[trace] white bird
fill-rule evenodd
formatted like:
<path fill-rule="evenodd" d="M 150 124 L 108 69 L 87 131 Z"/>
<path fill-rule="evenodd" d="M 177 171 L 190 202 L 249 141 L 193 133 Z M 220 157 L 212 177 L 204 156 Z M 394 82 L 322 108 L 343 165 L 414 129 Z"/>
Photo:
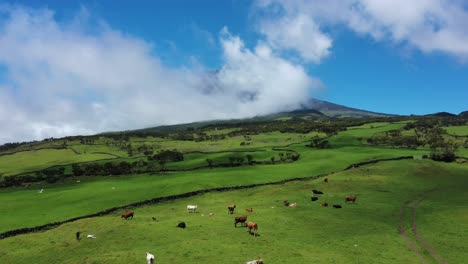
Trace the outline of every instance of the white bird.
<path fill-rule="evenodd" d="M 44 189 L 41 189 L 41 191 L 40 189 L 38 193 L 43 193 Z"/>
<path fill-rule="evenodd" d="M 86 238 L 96 238 L 96 236 L 92 234 L 90 234 L 86 236 L 88 237 Z"/>

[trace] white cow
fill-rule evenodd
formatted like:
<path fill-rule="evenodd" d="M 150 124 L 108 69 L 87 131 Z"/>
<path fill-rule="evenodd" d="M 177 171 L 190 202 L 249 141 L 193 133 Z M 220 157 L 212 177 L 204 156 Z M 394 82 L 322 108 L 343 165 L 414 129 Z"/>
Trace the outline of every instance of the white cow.
<path fill-rule="evenodd" d="M 196 209 L 197 209 L 197 205 L 187 205 L 187 209 L 189 213 L 191 212 L 195 213 Z"/>
<path fill-rule="evenodd" d="M 263 264 L 263 263 L 262 259 L 257 259 L 259 260 L 254 260 L 246 262 L 246 264 Z"/>
<path fill-rule="evenodd" d="M 87 238 L 95 238 L 97 237 L 93 234 L 89 234 L 88 236 L 87 234 Z"/>
<path fill-rule="evenodd" d="M 148 252 L 146 254 L 147 263 L 150 264 L 154 264 L 155 256 L 152 254 Z"/>

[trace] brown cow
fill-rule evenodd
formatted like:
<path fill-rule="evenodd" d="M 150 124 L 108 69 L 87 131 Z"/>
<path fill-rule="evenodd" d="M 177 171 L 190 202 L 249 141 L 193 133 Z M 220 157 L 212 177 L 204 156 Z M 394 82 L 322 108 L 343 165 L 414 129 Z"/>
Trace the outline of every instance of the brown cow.
<path fill-rule="evenodd" d="M 246 211 L 249 212 L 253 212 L 253 208 L 247 208 Z"/>
<path fill-rule="evenodd" d="M 130 219 L 133 219 L 134 213 L 133 211 L 128 211 L 121 215 L 121 218 L 125 218 L 127 221 L 130 217 Z"/>
<path fill-rule="evenodd" d="M 328 203 L 327 202 L 323 202 L 321 205 L 321 206 L 326 207 L 328 207 Z"/>
<path fill-rule="evenodd" d="M 247 219 L 247 216 L 238 216 L 236 217 L 235 218 L 235 227 L 237 227 L 237 223 L 241 223 L 242 225 L 243 226 L 244 226 Z"/>
<path fill-rule="evenodd" d="M 228 214 L 233 214 L 234 212 L 234 210 L 236 207 L 235 203 L 234 205 L 229 205 L 228 208 Z"/>
<path fill-rule="evenodd" d="M 324 180 L 324 183 L 328 183 L 328 179 L 326 177 Z"/>
<path fill-rule="evenodd" d="M 356 196 L 349 196 L 345 198 L 345 202 L 351 202 L 355 203 L 355 202 L 357 198 Z"/>
<path fill-rule="evenodd" d="M 250 230 L 248 230 L 250 234 L 254 233 L 254 236 L 257 236 L 258 225 L 255 223 L 250 221 L 246 223 L 246 227 Z"/>

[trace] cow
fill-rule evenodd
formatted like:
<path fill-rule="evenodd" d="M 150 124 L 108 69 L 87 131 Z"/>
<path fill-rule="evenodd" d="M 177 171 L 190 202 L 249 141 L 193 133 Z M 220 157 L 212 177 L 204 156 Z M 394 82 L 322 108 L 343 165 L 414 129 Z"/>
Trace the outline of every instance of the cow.
<path fill-rule="evenodd" d="M 235 227 L 237 227 L 237 223 L 241 223 L 242 225 L 243 226 L 244 226 L 247 219 L 247 216 L 238 216 L 236 217 L 235 218 Z"/>
<path fill-rule="evenodd" d="M 328 183 L 328 179 L 326 177 L 324 180 L 324 183 Z"/>
<path fill-rule="evenodd" d="M 320 197 L 312 196 L 311 199 L 311 201 L 317 201 L 319 198 Z"/>
<path fill-rule="evenodd" d="M 154 221 L 159 222 L 159 219 L 154 217 L 152 217 L 153 222 Z"/>
<path fill-rule="evenodd" d="M 228 214 L 233 214 L 236 207 L 235 203 L 234 205 L 229 205 L 228 208 Z"/>
<path fill-rule="evenodd" d="M 290 204 L 288 200 L 284 200 L 283 203 L 285 206 L 289 206 L 289 204 Z"/>
<path fill-rule="evenodd" d="M 321 205 L 321 206 L 326 207 L 328 207 L 328 203 L 327 202 L 323 202 Z"/>
<path fill-rule="evenodd" d="M 147 264 L 154 264 L 155 256 L 152 254 L 148 252 L 146 254 Z"/>
<path fill-rule="evenodd" d="M 79 231 L 77 232 L 76 233 L 76 240 L 80 241 L 81 239 L 80 234 L 82 233 Z"/>
<path fill-rule="evenodd" d="M 189 212 L 195 213 L 196 209 L 197 209 L 197 205 L 187 205 L 187 209 L 189 213 L 191 213 Z"/>
<path fill-rule="evenodd" d="M 249 212 L 253 212 L 253 208 L 247 208 L 246 211 Z"/>
<path fill-rule="evenodd" d="M 343 207 L 340 205 L 333 205 L 333 208 L 337 208 L 338 209 Z"/>
<path fill-rule="evenodd" d="M 261 258 L 257 259 L 259 260 L 254 260 L 246 262 L 245 264 L 263 264 L 263 262 Z"/>
<path fill-rule="evenodd" d="M 128 211 L 121 215 L 121 218 L 123 218 L 127 220 L 130 218 L 131 219 L 133 219 L 134 213 L 133 211 Z"/>
<path fill-rule="evenodd" d="M 323 194 L 323 192 L 318 190 L 314 190 L 316 189 L 312 190 L 313 194 Z"/>
<path fill-rule="evenodd" d="M 185 229 L 186 227 L 186 223 L 184 222 L 179 222 L 177 226 L 175 227 Z"/>
<path fill-rule="evenodd" d="M 345 202 L 351 202 L 355 203 L 357 197 L 355 196 L 349 196 L 345 198 Z"/>
<path fill-rule="evenodd" d="M 97 237 L 93 234 L 89 234 L 88 236 L 87 234 L 87 238 L 93 238 L 93 239 Z"/>
<path fill-rule="evenodd" d="M 291 203 L 289 206 L 289 207 L 294 208 L 298 207 L 297 206 L 297 203 L 295 202 L 296 203 Z"/>
<path fill-rule="evenodd" d="M 257 236 L 258 225 L 255 223 L 250 221 L 246 223 L 246 227 L 250 230 L 248 230 L 249 233 L 255 235 L 253 236 Z"/>

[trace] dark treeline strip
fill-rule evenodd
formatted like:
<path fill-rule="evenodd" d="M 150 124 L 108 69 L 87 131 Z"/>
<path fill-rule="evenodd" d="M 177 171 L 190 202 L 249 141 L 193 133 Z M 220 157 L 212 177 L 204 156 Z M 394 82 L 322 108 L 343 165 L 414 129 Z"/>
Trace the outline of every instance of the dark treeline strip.
<path fill-rule="evenodd" d="M 62 221 L 59 221 L 35 227 L 23 228 L 7 231 L 0 234 L 0 239 L 3 239 L 23 234 L 43 231 L 57 227 L 63 224 L 72 222 L 83 219 L 107 215 L 117 211 L 132 208 L 136 208 L 179 199 L 187 198 L 213 192 L 222 192 L 246 189 L 272 185 L 278 185 L 294 181 L 304 181 L 324 177 L 336 173 L 335 171 L 330 173 L 312 176 L 292 178 L 279 181 L 255 184 L 213 188 L 194 191 L 181 194 L 161 197 L 154 198 L 121 206 L 114 207 L 92 214 L 76 217 Z M 403 157 L 399 157 L 387 159 L 378 159 L 370 161 L 353 164 L 347 167 L 343 171 L 352 168 L 353 165 L 363 165 L 395 160 L 412 159 L 412 156 L 407 156 Z"/>
<path fill-rule="evenodd" d="M 401 157 L 382 159 L 378 159 L 361 162 L 353 164 L 350 165 L 343 170 L 344 171 L 354 168 L 356 168 L 365 165 L 374 164 L 379 162 L 388 161 L 393 161 L 409 159 L 414 159 L 414 157 L 412 156 L 401 156 Z"/>

